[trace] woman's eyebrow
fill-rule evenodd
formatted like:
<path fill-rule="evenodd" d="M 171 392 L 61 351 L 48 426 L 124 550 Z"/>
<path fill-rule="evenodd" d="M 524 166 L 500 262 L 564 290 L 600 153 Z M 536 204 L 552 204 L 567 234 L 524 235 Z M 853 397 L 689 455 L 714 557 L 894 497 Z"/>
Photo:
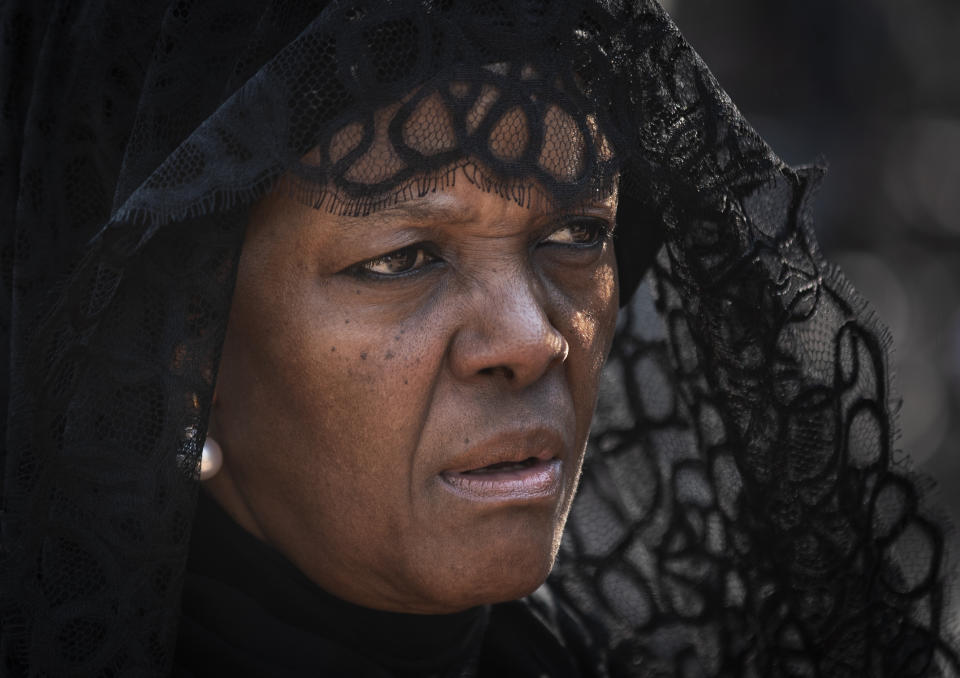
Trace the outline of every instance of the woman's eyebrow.
<path fill-rule="evenodd" d="M 571 206 L 558 208 L 547 212 L 544 216 L 548 218 L 561 218 L 575 216 L 584 216 L 594 214 L 616 213 L 617 203 L 611 204 L 604 202 L 587 202 L 576 204 Z"/>
<path fill-rule="evenodd" d="M 418 199 L 400 203 L 376 212 L 368 217 L 389 222 L 404 222 L 414 226 L 420 223 L 427 224 L 435 224 L 439 222 L 453 224 L 469 222 L 476 218 L 475 211 L 466 206 L 456 204 L 451 201 L 440 199 L 422 200 Z"/>

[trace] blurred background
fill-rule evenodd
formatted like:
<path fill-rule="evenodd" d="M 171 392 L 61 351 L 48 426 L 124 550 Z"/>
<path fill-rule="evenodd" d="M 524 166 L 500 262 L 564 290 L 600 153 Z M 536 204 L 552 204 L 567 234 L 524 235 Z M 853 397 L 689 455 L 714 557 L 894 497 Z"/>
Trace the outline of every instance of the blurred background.
<path fill-rule="evenodd" d="M 909 453 L 919 469 L 939 482 L 939 501 L 960 528 L 960 2 L 953 0 L 661 0 L 745 115 L 787 163 L 796 165 L 824 160 L 830 168 L 817 202 L 817 232 L 827 258 L 839 263 L 893 334 L 895 385 L 902 397 L 900 449 Z M 951 540 L 960 548 L 960 535 L 955 528 Z"/>

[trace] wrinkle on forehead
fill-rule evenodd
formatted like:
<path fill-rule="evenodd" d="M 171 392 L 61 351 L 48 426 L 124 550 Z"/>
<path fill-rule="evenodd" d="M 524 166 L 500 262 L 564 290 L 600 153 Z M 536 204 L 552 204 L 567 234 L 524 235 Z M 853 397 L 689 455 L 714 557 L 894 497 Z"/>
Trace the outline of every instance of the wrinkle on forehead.
<path fill-rule="evenodd" d="M 463 194 L 458 191 L 455 184 L 388 206 L 366 216 L 340 216 L 334 220 L 342 226 L 348 228 L 371 223 L 384 226 L 432 229 L 436 226 L 459 226 L 491 219 L 491 207 L 506 214 L 515 203 L 498 196 L 483 192 L 483 198 L 476 200 L 481 196 L 472 195 L 472 190 L 482 190 L 468 182 L 471 199 L 465 199 Z M 611 194 L 602 198 L 589 198 L 568 207 L 554 208 L 548 205 L 528 205 L 521 208 L 528 214 L 527 220 L 547 219 L 564 215 L 595 213 L 599 211 L 610 214 L 611 220 L 615 215 L 618 191 L 614 190 Z"/>

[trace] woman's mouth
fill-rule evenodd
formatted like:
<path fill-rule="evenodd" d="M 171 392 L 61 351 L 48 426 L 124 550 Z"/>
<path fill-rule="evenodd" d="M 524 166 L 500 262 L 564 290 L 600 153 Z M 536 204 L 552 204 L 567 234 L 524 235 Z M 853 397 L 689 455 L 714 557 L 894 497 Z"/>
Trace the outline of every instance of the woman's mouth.
<path fill-rule="evenodd" d="M 552 499 L 562 492 L 562 461 L 558 458 L 542 458 L 533 456 L 520 461 L 506 461 L 494 463 L 478 468 L 461 471 L 444 471 L 440 476 L 446 488 L 462 498 L 484 502 L 519 502 Z"/>

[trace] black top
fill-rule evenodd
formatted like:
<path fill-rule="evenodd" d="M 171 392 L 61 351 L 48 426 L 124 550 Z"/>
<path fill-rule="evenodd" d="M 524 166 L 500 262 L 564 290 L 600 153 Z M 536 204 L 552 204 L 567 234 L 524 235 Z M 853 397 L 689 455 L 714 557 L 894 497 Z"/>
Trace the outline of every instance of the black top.
<path fill-rule="evenodd" d="M 529 598 L 447 615 L 423 615 L 394 613 L 361 607 L 335 597 L 316 586 L 279 553 L 241 528 L 211 499 L 202 492 L 190 549 L 176 657 L 177 676 L 377 676 L 582 676 L 601 675 L 596 666 L 601 662 L 582 623 L 564 606 L 557 603 L 546 586 Z"/>

